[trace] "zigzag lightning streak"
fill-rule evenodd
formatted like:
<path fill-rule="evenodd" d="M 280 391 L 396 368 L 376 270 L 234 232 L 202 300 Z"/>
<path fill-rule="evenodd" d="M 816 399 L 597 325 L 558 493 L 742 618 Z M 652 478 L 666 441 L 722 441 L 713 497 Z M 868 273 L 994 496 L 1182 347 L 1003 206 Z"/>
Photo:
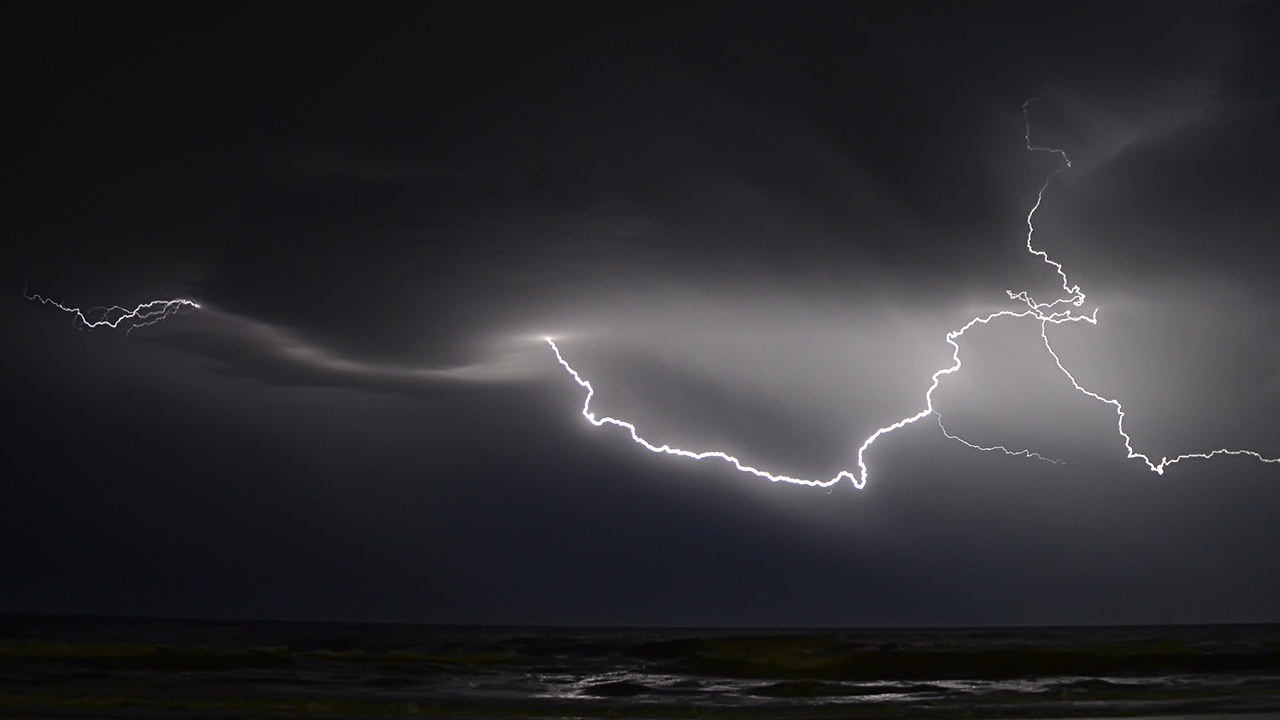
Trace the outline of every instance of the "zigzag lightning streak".
<path fill-rule="evenodd" d="M 1061 279 L 1065 296 L 1049 302 L 1038 302 L 1026 292 L 1005 291 L 1009 298 L 1024 303 L 1028 309 L 1020 311 L 1002 311 L 974 318 L 957 330 L 947 333 L 945 339 L 953 348 L 952 365 L 934 373 L 925 395 L 925 406 L 921 411 L 877 430 L 862 443 L 857 454 L 858 475 L 844 469 L 828 480 L 813 480 L 772 473 L 742 463 L 738 458 L 721 451 L 688 451 L 665 444 L 658 446 L 643 438 L 633 424 L 611 417 L 597 418 L 590 408 L 595 388 L 565 361 L 553 338 L 546 338 L 558 361 L 587 393 L 582 410 L 583 416 L 595 426 L 614 425 L 628 430 L 633 441 L 650 451 L 698 460 L 714 458 L 730 463 L 738 470 L 772 481 L 819 487 L 830 487 L 846 477 L 859 489 L 865 486 L 869 472 L 865 460 L 865 453 L 878 438 L 935 414 L 944 436 L 977 450 L 1031 458 L 1053 463 L 1062 462 L 1029 450 L 1013 451 L 1002 445 L 982 446 L 963 439 L 948 432 L 933 405 L 933 395 L 943 376 L 958 372 L 962 366 L 958 339 L 973 326 L 1001 318 L 1032 318 L 1040 322 L 1043 342 L 1058 368 L 1068 379 L 1076 390 L 1094 399 L 1114 406 L 1117 413 L 1117 429 L 1123 440 L 1130 459 L 1139 458 L 1154 472 L 1162 475 L 1166 467 L 1186 459 L 1208 459 L 1220 455 L 1238 455 L 1252 457 L 1264 463 L 1280 464 L 1280 458 L 1268 458 L 1255 451 L 1223 448 L 1204 453 L 1188 453 L 1155 463 L 1146 455 L 1135 451 L 1123 425 L 1125 414 L 1119 401 L 1098 394 L 1083 387 L 1065 367 L 1049 342 L 1047 331 L 1048 325 L 1075 322 L 1097 323 L 1096 308 L 1088 315 L 1076 313 L 1071 309 L 1082 307 L 1086 297 L 1078 285 L 1072 285 L 1062 265 L 1034 246 L 1034 217 L 1054 176 L 1073 166 L 1064 150 L 1032 145 L 1030 134 L 1029 107 L 1038 97 L 1023 103 L 1026 148 L 1030 151 L 1051 153 L 1060 157 L 1063 163 L 1046 177 L 1026 218 L 1026 249 L 1052 267 Z M 1055 311 L 1061 304 L 1069 307 Z"/>

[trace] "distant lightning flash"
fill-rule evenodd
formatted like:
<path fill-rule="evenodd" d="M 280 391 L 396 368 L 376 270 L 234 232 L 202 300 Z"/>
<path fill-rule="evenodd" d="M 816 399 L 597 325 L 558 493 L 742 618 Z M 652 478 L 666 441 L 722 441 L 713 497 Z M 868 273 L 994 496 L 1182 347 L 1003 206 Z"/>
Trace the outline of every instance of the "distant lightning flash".
<path fill-rule="evenodd" d="M 947 333 L 944 340 L 953 347 L 952 364 L 934 373 L 925 395 L 924 408 L 917 413 L 878 429 L 863 442 L 857 453 L 858 475 L 844 469 L 828 480 L 810 480 L 765 471 L 742 463 L 738 458 L 718 450 L 696 452 L 652 443 L 640 435 L 634 424 L 611 417 L 598 418 L 590 408 L 595 388 L 565 360 L 553 339 L 545 338 L 557 360 L 587 393 L 582 410 L 583 416 L 595 426 L 614 425 L 628 430 L 633 441 L 650 451 L 699 460 L 714 458 L 727 462 L 740 471 L 773 481 L 816 487 L 830 487 L 847 477 L 859 490 L 865 486 L 869 472 L 865 460 L 865 453 L 878 438 L 932 415 L 936 416 L 944 436 L 977 450 L 1031 458 L 1053 463 L 1062 462 L 1028 450 L 1013 451 L 1002 445 L 982 446 L 963 439 L 948 432 L 933 405 L 933 394 L 944 376 L 958 372 L 962 366 L 958 341 L 970 328 L 1001 318 L 1030 318 L 1039 322 L 1044 345 L 1058 368 L 1081 394 L 1115 407 L 1118 429 L 1130 459 L 1141 459 L 1153 472 L 1162 475 L 1168 466 L 1186 459 L 1208 459 L 1221 455 L 1249 456 L 1265 463 L 1280 464 L 1280 458 L 1268 458 L 1255 451 L 1223 448 L 1203 453 L 1188 453 L 1154 462 L 1149 456 L 1134 450 L 1123 425 L 1125 414 L 1120 401 L 1105 397 L 1082 386 L 1066 368 L 1050 343 L 1047 330 L 1050 324 L 1082 322 L 1097 325 L 1097 309 L 1086 315 L 1072 310 L 1082 306 L 1086 297 L 1078 285 L 1071 284 L 1062 264 L 1051 259 L 1046 251 L 1037 249 L 1033 243 L 1035 215 L 1054 176 L 1073 166 L 1064 150 L 1032 145 L 1029 108 L 1039 97 L 1023 103 L 1026 148 L 1030 151 L 1051 153 L 1061 158 L 1061 164 L 1046 177 L 1026 218 L 1026 250 L 1053 268 L 1060 278 L 1065 296 L 1046 302 L 1038 302 L 1026 292 L 1005 291 L 1009 298 L 1025 305 L 1025 310 L 1006 310 L 974 318 L 958 329 Z"/>
<path fill-rule="evenodd" d="M 126 333 L 137 328 L 155 324 L 170 316 L 191 309 L 200 309 L 200 305 L 194 301 L 182 298 L 152 301 L 140 304 L 131 309 L 118 306 L 105 307 L 99 306 L 85 310 L 64 305 L 54 300 L 35 294 L 29 294 L 24 291 L 24 298 L 55 307 L 73 316 L 73 322 L 93 330 L 102 327 L 116 329 L 123 325 L 127 328 Z"/>

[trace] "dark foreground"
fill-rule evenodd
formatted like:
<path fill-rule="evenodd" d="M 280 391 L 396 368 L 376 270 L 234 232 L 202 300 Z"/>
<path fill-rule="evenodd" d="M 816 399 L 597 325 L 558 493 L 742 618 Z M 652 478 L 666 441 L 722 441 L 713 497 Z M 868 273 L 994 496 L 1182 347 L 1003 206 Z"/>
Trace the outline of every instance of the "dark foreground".
<path fill-rule="evenodd" d="M 580 718 L 605 717 L 755 717 L 998 718 L 1162 716 L 1249 714 L 1280 717 L 1280 625 L 1177 627 L 926 630 L 751 631 L 496 628 L 104 619 L 0 615 L 0 715 L 11 717 L 378 717 L 387 716 Z"/>

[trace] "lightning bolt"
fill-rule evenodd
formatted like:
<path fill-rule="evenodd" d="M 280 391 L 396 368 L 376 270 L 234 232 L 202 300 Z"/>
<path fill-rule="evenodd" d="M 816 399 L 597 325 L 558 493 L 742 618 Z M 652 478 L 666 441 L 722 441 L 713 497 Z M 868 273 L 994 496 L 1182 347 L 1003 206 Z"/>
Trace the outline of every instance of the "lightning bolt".
<path fill-rule="evenodd" d="M 120 306 L 98 306 L 85 310 L 64 305 L 56 301 L 37 294 L 29 294 L 24 289 L 24 298 L 52 306 L 73 316 L 73 323 L 91 330 L 103 327 L 116 329 L 123 325 L 127 328 L 126 334 L 137 328 L 155 324 L 175 314 L 201 307 L 197 302 L 183 298 L 164 300 L 156 300 L 140 304 L 131 309 Z"/>
<path fill-rule="evenodd" d="M 1032 143 L 1029 107 L 1043 96 L 1025 101 L 1022 106 L 1027 151 L 1043 152 L 1058 156 L 1062 162 L 1045 179 L 1026 218 L 1026 250 L 1052 267 L 1061 280 L 1065 295 L 1048 302 L 1038 302 L 1026 291 L 1005 291 L 1009 298 L 1026 306 L 1024 310 L 1007 310 L 973 318 L 963 326 L 946 334 L 945 341 L 953 347 L 952 364 L 934 373 L 924 398 L 924 409 L 878 429 L 864 440 L 857 453 L 857 475 L 844 469 L 828 480 L 803 479 L 762 470 L 742 463 L 738 458 L 721 451 L 690 451 L 665 444 L 658 446 L 642 437 L 634 424 L 608 416 L 600 418 L 589 408 L 595 388 L 566 361 L 552 338 L 545 338 L 558 361 L 581 387 L 587 390 L 582 415 L 595 426 L 612 425 L 628 430 L 633 441 L 650 451 L 698 460 L 717 459 L 731 464 L 739 471 L 773 481 L 816 487 L 830 487 L 847 477 L 859 490 L 865 486 L 869 472 L 864 456 L 875 441 L 883 436 L 934 415 L 944 436 L 973 449 L 1035 459 L 1052 463 L 1063 462 L 1026 449 L 1014 451 L 1002 445 L 984 446 L 973 443 L 948 432 L 933 405 L 933 393 L 939 386 L 943 377 L 958 372 L 962 367 L 959 340 L 970 328 L 1004 318 L 1030 318 L 1039 322 L 1044 346 L 1059 369 L 1079 392 L 1098 401 L 1114 406 L 1117 416 L 1117 431 L 1122 438 L 1130 459 L 1141 459 L 1154 472 L 1162 476 L 1168 466 L 1186 459 L 1208 459 L 1222 455 L 1248 456 L 1265 463 L 1280 464 L 1280 458 L 1269 458 L 1251 450 L 1221 448 L 1204 453 L 1189 453 L 1155 462 L 1148 456 L 1133 449 L 1130 436 L 1124 430 L 1125 411 L 1118 400 L 1105 397 L 1082 386 L 1063 364 L 1048 340 L 1048 326 L 1066 323 L 1084 322 L 1097 325 L 1097 308 L 1088 314 L 1076 312 L 1084 303 L 1086 296 L 1077 285 L 1071 284 L 1063 266 L 1034 245 L 1034 216 L 1041 206 L 1052 179 L 1073 166 L 1065 150 L 1037 146 Z"/>
<path fill-rule="evenodd" d="M 924 407 L 918 412 L 880 428 L 866 438 L 856 452 L 857 473 L 844 469 L 828 480 L 811 480 L 766 471 L 746 464 L 723 451 L 690 451 L 665 444 L 658 446 L 643 438 L 634 424 L 612 417 L 597 417 L 590 407 L 595 388 L 566 361 L 552 337 L 545 338 L 559 363 L 586 392 L 581 414 L 594 426 L 613 425 L 627 430 L 633 441 L 652 452 L 698 460 L 717 459 L 733 465 L 736 470 L 769 480 L 814 487 L 830 487 L 847 477 L 859 490 L 865 486 L 869 472 L 865 457 L 872 445 L 881 437 L 934 415 L 944 436 L 976 450 L 1055 463 L 1063 462 L 1027 449 L 1013 450 L 1003 445 L 982 446 L 948 432 L 933 404 L 933 395 L 944 377 L 958 372 L 962 367 L 959 339 L 971 328 L 1004 318 L 1037 320 L 1044 346 L 1058 368 L 1077 391 L 1097 401 L 1113 406 L 1117 416 L 1117 429 L 1130 459 L 1141 459 L 1152 472 L 1162 475 L 1168 466 L 1189 459 L 1209 459 L 1224 455 L 1246 456 L 1269 464 L 1280 464 L 1280 458 L 1270 458 L 1252 450 L 1225 448 L 1161 458 L 1159 462 L 1133 448 L 1131 438 L 1124 428 L 1125 411 L 1119 401 L 1083 387 L 1065 366 L 1049 341 L 1048 326 L 1080 322 L 1097 325 L 1097 308 L 1088 314 L 1077 311 L 1087 298 L 1078 285 L 1071 284 L 1062 264 L 1034 246 L 1034 216 L 1041 206 L 1053 177 L 1073 166 L 1068 155 L 1061 149 L 1033 145 L 1028 108 L 1041 97 L 1035 97 L 1022 104 L 1027 151 L 1053 154 L 1062 162 L 1047 175 L 1026 218 L 1026 249 L 1053 269 L 1060 278 L 1064 295 L 1048 302 L 1038 302 L 1027 291 L 1005 291 L 1010 300 L 1019 302 L 1024 309 L 1000 311 L 976 317 L 945 335 L 945 341 L 952 346 L 952 364 L 933 373 L 924 397 Z M 54 307 L 73 316 L 73 323 L 90 329 L 126 327 L 126 332 L 157 323 L 173 315 L 202 308 L 198 302 L 184 298 L 150 301 L 131 308 L 97 306 L 84 311 L 24 290 L 24 298 Z M 347 369 L 361 365 L 334 361 L 328 364 Z M 308 350 L 302 354 L 308 357 L 316 353 Z"/>
<path fill-rule="evenodd" d="M 672 447 L 666 444 L 659 446 L 653 444 L 639 435 L 636 426 L 632 423 L 610 417 L 597 418 L 594 412 L 590 411 L 590 402 L 594 395 L 594 389 L 591 383 L 580 375 L 563 357 L 558 347 L 552 338 L 548 337 L 546 341 L 553 351 L 558 362 L 562 365 L 578 384 L 587 390 L 582 412 L 583 416 L 594 425 L 598 427 L 608 424 L 623 428 L 629 431 L 633 441 L 652 452 L 668 454 L 698 460 L 713 458 L 725 461 L 733 465 L 737 470 L 776 482 L 784 482 L 815 487 L 829 487 L 847 477 L 861 488 L 861 482 L 847 471 L 842 471 L 829 480 L 810 480 L 775 474 L 744 464 L 737 458 L 721 451 L 696 452 Z"/>

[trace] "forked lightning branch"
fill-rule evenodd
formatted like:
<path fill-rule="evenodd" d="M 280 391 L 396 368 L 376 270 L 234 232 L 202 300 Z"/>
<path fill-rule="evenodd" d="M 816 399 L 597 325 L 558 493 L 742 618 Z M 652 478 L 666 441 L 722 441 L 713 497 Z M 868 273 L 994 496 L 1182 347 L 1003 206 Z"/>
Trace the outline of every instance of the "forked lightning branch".
<path fill-rule="evenodd" d="M 1027 320 L 1039 323 L 1043 345 L 1059 370 L 1077 391 L 1096 401 L 1113 406 L 1116 416 L 1116 427 L 1126 449 L 1128 459 L 1139 459 L 1152 471 L 1160 475 L 1171 465 L 1189 459 L 1208 459 L 1223 455 L 1248 456 L 1264 463 L 1280 464 L 1280 458 L 1268 458 L 1253 450 L 1224 448 L 1155 459 L 1134 449 L 1124 424 L 1125 412 L 1120 402 L 1083 387 L 1065 366 L 1050 342 L 1049 326 L 1081 322 L 1097 325 L 1097 310 L 1087 314 L 1081 311 L 1086 296 L 1077 285 L 1072 285 L 1062 265 L 1034 246 L 1034 219 L 1053 177 L 1072 166 L 1064 150 L 1032 145 L 1029 110 L 1035 99 L 1023 103 L 1026 149 L 1056 155 L 1062 163 L 1046 177 L 1026 218 L 1026 250 L 1052 268 L 1061 279 L 1062 295 L 1047 302 L 1039 302 L 1027 292 L 1006 291 L 1009 299 L 1020 307 L 976 317 L 944 336 L 952 349 L 951 364 L 932 374 L 921 410 L 877 429 L 861 443 L 856 454 L 856 471 L 846 469 L 827 479 L 806 479 L 759 469 L 721 450 L 694 451 L 648 441 L 633 423 L 611 417 L 598 417 L 591 407 L 595 388 L 570 365 L 553 339 L 545 338 L 556 360 L 586 392 L 581 414 L 594 426 L 612 425 L 627 431 L 634 442 L 649 451 L 696 460 L 720 460 L 739 471 L 772 481 L 827 488 L 847 478 L 858 488 L 864 488 L 869 476 L 867 454 L 873 444 L 883 436 L 933 416 L 945 436 L 976 450 L 1031 458 L 1048 462 L 1060 462 L 1028 449 L 1015 450 L 1002 445 L 982 446 L 948 432 L 933 404 L 933 395 L 944 377 L 961 371 L 960 340 L 971 328 L 997 321 Z M 124 327 L 127 331 L 157 323 L 174 314 L 202 307 L 197 302 L 184 298 L 146 302 L 131 309 L 118 306 L 82 310 L 36 295 L 25 296 L 71 314 L 78 325 L 91 329 Z"/>
<path fill-rule="evenodd" d="M 1147 455 L 1136 451 L 1124 426 L 1125 413 L 1119 401 L 1099 394 L 1082 386 L 1064 365 L 1050 343 L 1048 330 L 1051 325 L 1080 322 L 1097 325 L 1097 311 L 1087 314 L 1079 312 L 1086 298 L 1078 285 L 1071 284 L 1062 265 L 1034 246 L 1034 217 L 1054 176 L 1072 166 L 1064 150 L 1032 145 L 1029 108 L 1038 98 L 1023 103 L 1026 148 L 1030 151 L 1050 153 L 1060 158 L 1061 164 L 1046 177 L 1027 216 L 1026 249 L 1055 270 L 1062 283 L 1062 296 L 1047 302 L 1038 302 L 1027 292 L 1006 291 L 1009 299 L 1022 304 L 1022 309 L 1002 311 L 974 318 L 944 337 L 952 349 L 952 364 L 934 373 L 924 395 L 924 407 L 918 412 L 878 429 L 863 441 L 857 452 L 857 472 L 842 470 L 827 480 L 804 479 L 762 470 L 745 464 L 736 457 L 719 450 L 693 451 L 652 443 L 644 438 L 632 423 L 610 417 L 597 418 L 590 406 L 594 393 L 592 384 L 571 367 L 552 338 L 546 338 L 558 361 L 580 386 L 587 390 L 582 415 L 595 426 L 612 425 L 627 430 L 635 442 L 650 451 L 698 460 L 715 459 L 729 463 L 737 470 L 773 481 L 827 488 L 847 478 L 858 488 L 864 488 L 869 475 L 866 454 L 874 442 L 882 436 L 932 416 L 936 419 L 944 435 L 976 450 L 1028 457 L 1049 462 L 1060 462 L 1027 449 L 1013 450 L 1003 445 L 983 446 L 949 433 L 933 403 L 933 395 L 943 377 L 959 372 L 962 366 L 959 339 L 974 326 L 998 320 L 1028 319 L 1039 323 L 1044 346 L 1056 365 L 1077 391 L 1097 401 L 1113 406 L 1116 414 L 1117 430 L 1123 440 L 1129 459 L 1141 459 L 1152 472 L 1162 475 L 1168 466 L 1187 459 L 1207 459 L 1221 455 L 1249 456 L 1265 463 L 1280 464 L 1280 458 L 1268 458 L 1252 450 L 1223 448 L 1162 458 L 1157 462 Z"/>

